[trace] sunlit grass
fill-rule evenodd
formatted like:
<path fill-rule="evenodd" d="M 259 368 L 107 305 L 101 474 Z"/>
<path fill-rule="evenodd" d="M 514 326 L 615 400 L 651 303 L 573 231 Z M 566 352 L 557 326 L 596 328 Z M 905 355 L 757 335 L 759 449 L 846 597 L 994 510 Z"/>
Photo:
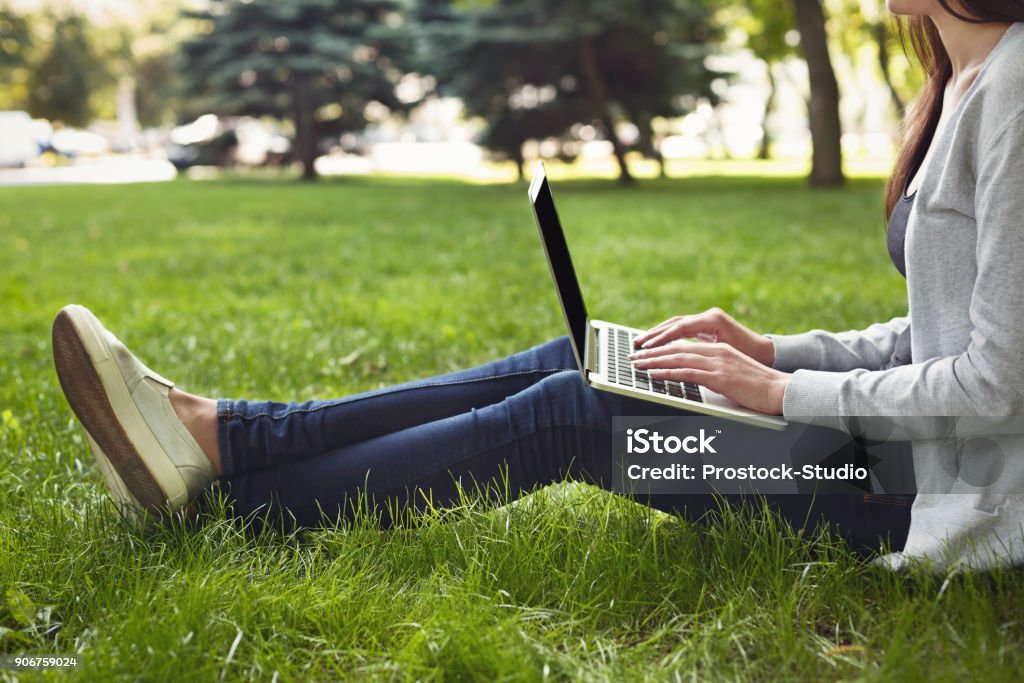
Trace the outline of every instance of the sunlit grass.
<path fill-rule="evenodd" d="M 804 178 L 810 173 L 810 162 L 803 158 L 782 158 L 765 160 L 739 159 L 671 159 L 666 162 L 666 173 L 671 178 L 706 177 L 710 176 L 732 178 L 736 177 L 785 178 Z M 618 167 L 612 158 L 565 164 L 554 162 L 546 162 L 554 179 L 613 179 L 618 177 Z M 891 169 L 892 161 L 886 158 L 857 156 L 848 154 L 844 164 L 844 173 L 848 178 L 861 179 L 879 179 L 887 176 Z M 639 179 L 657 179 L 661 170 L 655 161 L 631 155 L 629 163 L 631 172 Z M 510 181 L 514 179 L 514 170 L 504 165 L 503 180 Z"/>
<path fill-rule="evenodd" d="M 810 171 L 809 161 L 804 158 L 778 158 L 765 160 L 739 159 L 670 159 L 666 161 L 666 173 L 669 178 L 717 177 L 806 178 Z M 619 167 L 611 156 L 602 158 L 579 160 L 569 163 L 548 159 L 546 163 L 549 177 L 555 180 L 610 180 L 619 178 Z M 847 153 L 844 163 L 844 175 L 854 179 L 879 179 L 887 176 L 892 169 L 892 159 Z M 517 180 L 517 171 L 513 162 L 486 162 L 466 175 L 449 179 L 476 184 L 506 184 Z M 654 161 L 633 153 L 627 157 L 631 173 L 640 180 L 653 180 L 660 178 L 660 166 Z M 254 169 L 244 173 L 259 176 L 291 176 L 293 171 Z M 199 175 L 205 177 L 219 177 L 220 171 L 204 170 Z M 528 176 L 532 174 L 534 162 L 527 162 L 525 169 Z M 373 177 L 394 177 L 400 174 L 374 173 Z M 416 174 L 409 174 L 405 177 L 415 178 Z"/>
<path fill-rule="evenodd" d="M 348 528 L 283 535 L 242 529 L 217 507 L 200 525 L 176 523 L 144 533 L 127 528 L 114 514 L 51 368 L 48 331 L 53 314 L 68 301 L 88 305 L 147 362 L 188 390 L 208 395 L 289 400 L 336 396 L 494 359 L 564 332 L 522 186 L 395 178 L 333 180 L 314 185 L 237 178 L 213 182 L 124 187 L 76 187 L 0 190 L 1 334 L 7 356 L 0 371 L 0 652 L 79 652 L 84 680 L 349 679 L 504 680 L 827 679 L 1014 680 L 1022 667 L 1022 581 L 1016 570 L 968 577 L 903 579 L 867 568 L 836 539 L 819 533 L 800 538 L 769 516 L 729 516 L 702 528 L 588 487 L 568 486 L 489 511 L 470 495 L 456 512 L 439 512 L 401 530 L 381 531 L 365 520 Z M 797 173 L 771 178 L 758 174 L 645 182 L 630 191 L 596 178 L 554 184 L 592 314 L 639 325 L 719 304 L 761 331 L 858 327 L 905 312 L 905 291 L 885 252 L 878 179 L 855 179 L 844 190 L 811 192 Z"/>

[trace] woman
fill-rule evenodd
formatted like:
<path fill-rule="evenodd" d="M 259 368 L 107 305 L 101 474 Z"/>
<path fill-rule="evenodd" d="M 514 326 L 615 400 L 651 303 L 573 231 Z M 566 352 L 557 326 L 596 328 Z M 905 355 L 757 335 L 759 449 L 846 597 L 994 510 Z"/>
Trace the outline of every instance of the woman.
<path fill-rule="evenodd" d="M 657 377 L 701 383 L 749 408 L 846 430 L 845 415 L 1008 416 L 1024 414 L 1024 303 L 1021 296 L 1024 241 L 1024 23 L 1024 2 L 1003 0 L 889 0 L 890 11 L 909 18 L 909 34 L 928 71 L 928 85 L 906 124 L 906 139 L 887 193 L 889 249 L 896 265 L 907 277 L 914 336 L 908 315 L 855 332 L 771 336 L 755 334 L 719 310 L 670 319 L 639 338 L 634 363 Z M 609 485 L 612 415 L 679 414 L 675 410 L 592 390 L 581 383 L 568 342 L 563 338 L 489 365 L 337 400 L 291 404 L 207 399 L 182 392 L 140 362 L 84 308 L 69 305 L 57 315 L 52 334 L 57 371 L 68 401 L 86 428 L 98 463 L 117 502 L 134 509 L 179 510 L 217 480 L 229 493 L 235 512 L 283 514 L 303 526 L 347 514 L 362 496 L 379 506 L 379 512 L 453 501 L 459 487 L 501 485 L 514 496 L 569 476 Z M 1024 516 L 1021 498 L 968 487 L 958 475 L 957 465 L 1024 450 L 1007 428 L 994 435 L 964 422 L 929 420 L 884 420 L 861 427 L 869 438 L 912 438 L 920 491 L 911 516 L 906 498 L 878 496 L 776 496 L 769 502 L 795 523 L 823 518 L 858 546 L 878 548 L 885 540 L 905 552 L 886 556 L 888 566 L 901 567 L 911 558 L 986 566 L 1022 558 L 1019 526 Z M 656 504 L 697 517 L 719 503 L 709 496 L 659 497 Z M 717 343 L 681 343 L 699 335 L 715 335 Z"/>

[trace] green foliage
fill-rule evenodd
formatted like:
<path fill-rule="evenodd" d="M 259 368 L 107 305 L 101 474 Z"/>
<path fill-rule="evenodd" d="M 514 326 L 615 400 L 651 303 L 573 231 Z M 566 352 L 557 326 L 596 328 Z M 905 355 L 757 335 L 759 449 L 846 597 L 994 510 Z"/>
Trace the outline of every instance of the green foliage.
<path fill-rule="evenodd" d="M 299 76 L 310 79 L 314 88 L 313 98 L 317 107 L 351 99 L 358 104 L 373 98 L 395 108 L 401 107 L 392 90 L 397 76 L 395 60 L 402 57 L 406 34 L 390 24 L 402 21 L 400 2 L 384 0 L 380 2 L 299 0 L 285 2 L 216 0 L 209 12 L 188 15 L 206 23 L 195 38 L 182 46 L 185 72 L 192 97 L 198 97 L 191 114 L 208 110 L 229 114 L 289 116 L 294 105 L 290 94 Z M 321 123 L 337 122 L 340 127 L 364 123 L 362 106 L 353 106 L 334 116 L 320 115 Z"/>
<path fill-rule="evenodd" d="M 0 6 L 0 70 L 0 78 L 10 69 L 26 65 L 28 61 L 26 53 L 33 43 L 27 19 L 5 4 Z"/>
<path fill-rule="evenodd" d="M 282 680 L 637 680 L 969 680 L 1014 681 L 1024 664 L 1023 574 L 1014 570 L 940 579 L 893 577 L 867 567 L 835 537 L 809 529 L 801 535 L 767 514 L 726 515 L 704 528 L 584 486 L 553 487 L 505 508 L 489 509 L 470 494 L 456 511 L 429 513 L 420 523 L 384 533 L 368 522 L 292 535 L 242 530 L 216 501 L 198 525 L 178 521 L 142 534 L 121 523 L 107 499 L 84 438 L 56 383 L 48 340 L 52 315 L 68 301 L 89 305 L 146 362 L 186 390 L 208 395 L 287 400 L 330 398 L 497 358 L 563 333 L 564 328 L 521 187 L 385 179 L 301 185 L 246 180 L 130 186 L 0 188 L 0 247 L 3 251 L 0 390 L 0 436 L 0 652 L 76 653 L 84 660 L 80 680 Z M 878 179 L 853 181 L 847 190 L 811 192 L 794 176 L 653 180 L 625 193 L 606 181 L 561 182 L 556 191 L 593 313 L 641 325 L 719 303 L 761 331 L 858 328 L 906 310 L 904 284 L 885 254 Z"/>
<path fill-rule="evenodd" d="M 0 110 L 24 108 L 26 89 L 27 70 L 34 41 L 27 16 L 21 14 L 5 4 L 0 6 Z"/>
<path fill-rule="evenodd" d="M 161 51 L 134 60 L 133 74 L 136 82 L 135 103 L 139 123 L 144 127 L 156 127 L 173 122 L 174 110 L 182 106 L 182 102 L 178 96 L 180 88 L 180 76 L 174 66 L 175 57 L 171 52 Z"/>
<path fill-rule="evenodd" d="M 182 20 L 181 13 L 186 0 L 166 0 L 145 13 L 136 24 L 117 27 L 121 41 L 116 67 L 120 74 L 128 76 L 133 80 L 135 105 L 139 124 L 144 127 L 167 127 L 174 124 L 187 101 L 183 96 L 183 85 L 178 58 L 179 44 L 194 37 L 195 23 Z"/>
<path fill-rule="evenodd" d="M 909 59 L 899 39 L 898 19 L 887 10 L 884 0 L 829 0 L 828 5 L 830 11 L 837 19 L 831 23 L 830 28 L 834 38 L 844 52 L 857 64 L 864 55 L 875 64 L 884 86 L 889 89 L 891 97 L 898 114 L 902 117 L 907 103 L 913 100 L 923 83 L 922 71 L 916 61 Z"/>
<path fill-rule="evenodd" d="M 792 5 L 789 1 L 771 0 L 744 0 L 742 4 L 746 10 L 739 23 L 746 33 L 746 45 L 760 58 L 770 64 L 797 54 L 796 46 L 787 42 L 787 34 L 797 30 Z"/>
<path fill-rule="evenodd" d="M 398 112 L 410 105 L 396 97 L 395 86 L 403 74 L 411 52 L 411 38 L 404 14 L 407 8 L 406 0 L 214 0 L 208 10 L 187 15 L 201 22 L 199 34 L 182 45 L 182 72 L 190 102 L 185 114 L 211 112 L 223 115 L 270 116 L 290 121 L 295 129 L 297 154 L 310 172 L 318 141 L 325 136 L 363 128 L 368 123 L 367 106 L 373 101 Z"/>
<path fill-rule="evenodd" d="M 94 118 L 95 110 L 92 98 L 95 91 L 110 83 L 111 76 L 106 63 L 94 47 L 86 17 L 76 14 L 54 15 L 49 13 L 46 17 L 52 28 L 49 42 L 42 56 L 32 64 L 28 77 L 27 107 L 31 115 L 76 126 L 85 126 Z"/>
<path fill-rule="evenodd" d="M 0 109 L 29 109 L 34 115 L 81 126 L 96 118 L 114 118 L 116 114 L 115 96 L 118 77 L 129 76 L 135 81 L 139 118 L 144 126 L 167 123 L 167 108 L 173 104 L 176 73 L 169 54 L 171 28 L 166 20 L 141 27 L 122 23 L 94 25 L 83 15 L 56 15 L 51 12 L 18 12 L 6 6 L 0 8 Z M 139 43 L 147 45 L 142 54 L 136 54 Z"/>
<path fill-rule="evenodd" d="M 521 161 L 521 146 L 525 140 L 567 136 L 573 123 L 597 123 L 607 136 L 616 119 L 643 124 L 652 117 L 682 115 L 697 97 L 709 95 L 710 74 L 703 62 L 717 36 L 705 4 L 683 0 L 633 0 L 626 2 L 587 0 L 553 3 L 536 0 L 506 0 L 483 6 L 454 6 L 443 0 L 435 0 L 421 4 L 421 18 L 431 39 L 427 41 L 426 58 L 430 71 L 438 76 L 441 91 L 461 97 L 469 113 L 487 121 L 484 144 L 506 156 Z"/>

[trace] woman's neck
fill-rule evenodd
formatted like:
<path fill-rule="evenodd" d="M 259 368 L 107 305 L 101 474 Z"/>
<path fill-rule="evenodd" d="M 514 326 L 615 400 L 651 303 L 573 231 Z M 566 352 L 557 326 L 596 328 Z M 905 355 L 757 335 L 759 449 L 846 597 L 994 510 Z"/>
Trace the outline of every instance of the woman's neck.
<path fill-rule="evenodd" d="M 1010 23 L 987 23 L 979 24 L 966 22 L 956 18 L 943 11 L 931 17 L 937 28 L 944 46 L 949 54 L 952 68 L 952 81 L 956 82 L 962 75 L 976 70 L 980 67 L 1010 26 Z"/>

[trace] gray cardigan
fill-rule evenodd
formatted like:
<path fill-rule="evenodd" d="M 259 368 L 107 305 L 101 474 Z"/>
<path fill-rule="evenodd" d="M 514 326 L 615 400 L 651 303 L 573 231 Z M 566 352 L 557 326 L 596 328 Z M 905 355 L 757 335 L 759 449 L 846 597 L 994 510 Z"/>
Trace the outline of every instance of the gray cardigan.
<path fill-rule="evenodd" d="M 941 136 L 924 174 L 908 227 L 905 245 L 909 314 L 862 330 L 834 333 L 816 330 L 796 335 L 773 335 L 777 369 L 794 373 L 784 397 L 784 415 L 789 421 L 816 423 L 850 432 L 852 423 L 866 439 L 912 439 L 918 487 L 906 551 L 882 558 L 889 567 L 906 567 L 913 559 L 927 559 L 935 569 L 964 564 L 978 568 L 1024 561 L 1024 114 L 1024 23 L 1014 24 L 993 50 Z M 880 370 L 913 315 L 912 365 Z M 845 416 L 878 416 L 850 422 Z"/>

